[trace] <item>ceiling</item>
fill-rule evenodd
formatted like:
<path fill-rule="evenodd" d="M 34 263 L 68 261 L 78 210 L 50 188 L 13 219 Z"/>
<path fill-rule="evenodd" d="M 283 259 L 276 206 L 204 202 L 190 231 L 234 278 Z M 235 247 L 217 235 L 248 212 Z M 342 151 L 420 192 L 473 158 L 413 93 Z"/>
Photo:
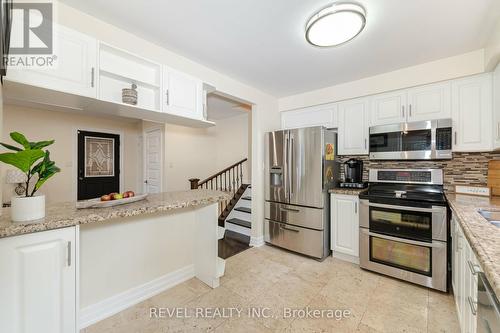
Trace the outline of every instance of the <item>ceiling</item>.
<path fill-rule="evenodd" d="M 494 24 L 500 17 L 500 0 L 358 0 L 367 10 L 367 24 L 365 30 L 351 42 L 335 48 L 315 48 L 305 42 L 304 27 L 307 20 L 314 12 L 335 1 L 329 0 L 151 0 L 144 1 L 117 0 L 60 0 L 65 3 L 223 73 L 278 97 L 294 94 L 354 80 L 482 48 Z"/>
<path fill-rule="evenodd" d="M 251 106 L 237 102 L 227 98 L 214 94 L 209 94 L 207 97 L 207 118 L 214 121 L 218 120 L 232 117 L 244 114 L 248 114 L 251 109 Z"/>

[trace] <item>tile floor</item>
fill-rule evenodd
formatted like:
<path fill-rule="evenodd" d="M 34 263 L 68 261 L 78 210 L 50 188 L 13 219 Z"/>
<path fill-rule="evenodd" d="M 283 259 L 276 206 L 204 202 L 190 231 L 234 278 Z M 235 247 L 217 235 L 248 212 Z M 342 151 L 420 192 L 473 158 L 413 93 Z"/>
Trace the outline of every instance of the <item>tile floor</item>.
<path fill-rule="evenodd" d="M 452 296 L 362 270 L 358 266 L 329 257 L 322 263 L 268 246 L 246 250 L 227 260 L 225 276 L 221 280 L 221 287 L 212 290 L 196 279 L 192 279 L 81 331 L 85 333 L 122 333 L 205 332 L 337 332 L 459 332 L 454 303 Z M 234 308 L 243 310 L 240 316 L 209 318 L 187 318 L 182 316 L 171 318 L 150 318 L 150 307 L 172 309 L 179 306 L 193 316 L 197 308 Z M 307 308 L 314 310 L 332 310 L 322 312 L 326 318 L 304 318 L 303 313 L 286 317 L 284 312 Z M 260 309 L 267 317 L 248 316 L 248 308 Z M 347 309 L 349 314 L 340 320 L 326 317 L 335 316 Z"/>

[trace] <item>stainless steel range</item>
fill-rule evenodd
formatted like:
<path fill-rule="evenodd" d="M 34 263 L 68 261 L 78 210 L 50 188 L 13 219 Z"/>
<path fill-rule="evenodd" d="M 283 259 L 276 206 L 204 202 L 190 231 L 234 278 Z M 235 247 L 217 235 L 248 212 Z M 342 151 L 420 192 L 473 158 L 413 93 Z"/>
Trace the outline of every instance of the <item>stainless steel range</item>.
<path fill-rule="evenodd" d="M 443 190 L 443 172 L 439 169 L 383 169 L 375 170 L 371 169 L 369 173 L 369 189 L 360 195 L 360 267 L 442 291 L 447 291 L 448 262 L 447 239 L 448 218 L 446 201 Z"/>

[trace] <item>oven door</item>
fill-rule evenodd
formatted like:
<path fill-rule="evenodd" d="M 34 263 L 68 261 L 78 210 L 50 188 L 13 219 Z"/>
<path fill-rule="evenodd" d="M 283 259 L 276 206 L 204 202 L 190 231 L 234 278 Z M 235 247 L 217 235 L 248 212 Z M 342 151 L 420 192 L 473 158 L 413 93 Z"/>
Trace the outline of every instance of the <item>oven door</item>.
<path fill-rule="evenodd" d="M 409 206 L 410 204 L 406 202 L 402 205 L 376 203 L 365 200 L 360 200 L 360 226 L 368 229 L 372 232 L 402 238 L 424 241 L 438 240 L 443 241 L 447 241 L 447 211 L 445 206 L 415 207 Z"/>
<path fill-rule="evenodd" d="M 364 228 L 360 228 L 360 267 L 438 290 L 447 291 L 447 249 L 446 242 L 439 241 L 425 242 L 410 240 L 374 233 Z"/>

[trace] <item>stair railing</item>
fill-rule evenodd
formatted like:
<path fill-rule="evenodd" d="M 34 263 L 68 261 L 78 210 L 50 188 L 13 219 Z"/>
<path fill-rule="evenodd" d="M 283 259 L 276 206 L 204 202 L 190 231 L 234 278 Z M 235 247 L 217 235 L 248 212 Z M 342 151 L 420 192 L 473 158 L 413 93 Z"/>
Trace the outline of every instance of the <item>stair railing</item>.
<path fill-rule="evenodd" d="M 233 196 L 239 188 L 243 183 L 243 164 L 248 160 L 245 158 L 207 178 L 200 182 L 200 179 L 196 178 L 189 179 L 191 189 L 203 189 L 218 190 L 228 192 L 232 192 Z M 219 207 L 219 215 L 223 212 L 230 200 L 220 202 Z"/>

